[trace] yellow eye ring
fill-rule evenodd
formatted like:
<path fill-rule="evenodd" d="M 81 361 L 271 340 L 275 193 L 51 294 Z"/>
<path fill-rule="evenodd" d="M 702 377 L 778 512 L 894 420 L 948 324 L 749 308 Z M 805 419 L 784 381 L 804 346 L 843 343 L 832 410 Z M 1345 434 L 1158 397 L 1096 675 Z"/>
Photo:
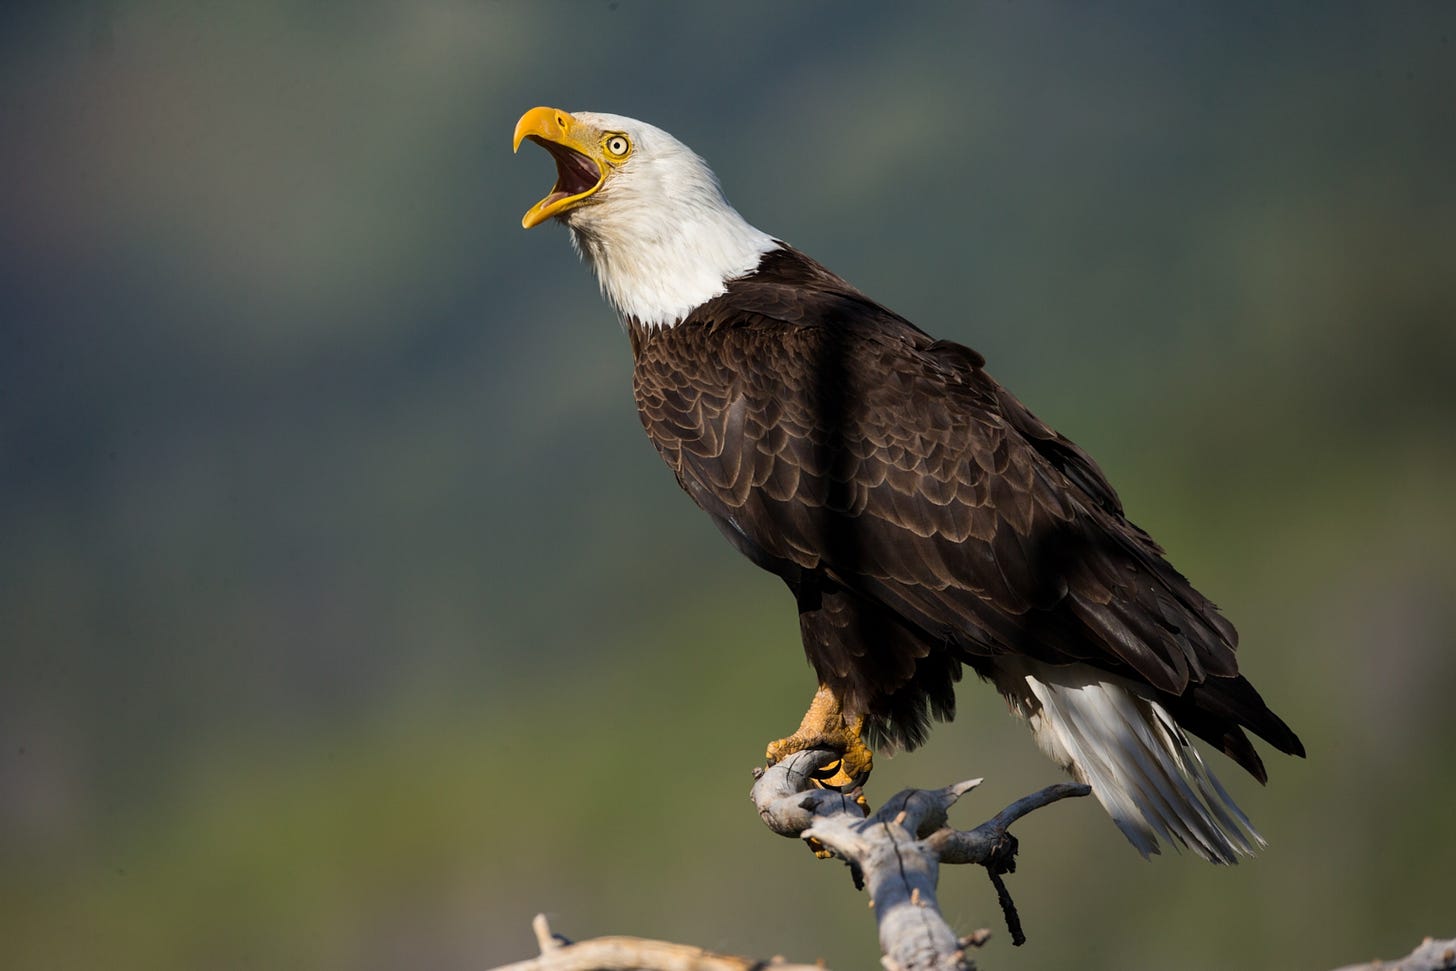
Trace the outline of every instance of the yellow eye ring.
<path fill-rule="evenodd" d="M 619 134 L 614 134 L 607 137 L 603 142 L 603 146 L 607 154 L 616 158 L 625 158 L 631 150 L 631 143 L 625 135 Z"/>

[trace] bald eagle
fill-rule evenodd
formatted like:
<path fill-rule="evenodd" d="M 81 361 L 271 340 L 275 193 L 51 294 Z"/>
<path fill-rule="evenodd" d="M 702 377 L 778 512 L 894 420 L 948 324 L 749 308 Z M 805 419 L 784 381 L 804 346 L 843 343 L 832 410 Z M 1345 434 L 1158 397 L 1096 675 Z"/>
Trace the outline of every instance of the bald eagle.
<path fill-rule="evenodd" d="M 913 748 L 925 739 L 931 719 L 950 720 L 963 665 L 995 686 L 1053 760 L 1089 786 L 1123 833 L 1145 857 L 1167 839 L 1213 862 L 1232 863 L 1264 842 L 1213 775 L 1188 736 L 1206 740 L 1263 783 L 1267 774 L 1245 728 L 1285 753 L 1304 755 L 1301 742 L 1237 669 L 1235 628 L 1167 560 L 1155 540 L 1127 519 L 1119 497 L 1089 454 L 1045 424 L 988 374 L 977 351 L 929 335 L 789 245 L 749 224 L 729 205 L 705 162 L 667 132 L 628 117 L 541 107 L 522 115 L 513 137 L 541 145 L 557 163 L 556 186 L 522 218 L 527 229 L 554 217 L 564 224 L 626 328 L 634 358 L 634 395 L 644 429 L 684 490 L 741 553 L 785 582 L 797 602 L 803 646 L 820 685 L 798 731 L 769 745 L 770 761 L 804 748 L 826 746 L 841 755 L 829 783 L 860 783 L 873 763 L 867 743 Z"/>

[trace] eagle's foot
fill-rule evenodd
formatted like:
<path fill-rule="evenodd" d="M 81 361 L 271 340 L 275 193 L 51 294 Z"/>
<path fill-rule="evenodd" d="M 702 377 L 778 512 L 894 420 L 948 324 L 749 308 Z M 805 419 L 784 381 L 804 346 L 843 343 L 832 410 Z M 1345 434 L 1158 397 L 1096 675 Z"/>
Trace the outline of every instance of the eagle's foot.
<path fill-rule="evenodd" d="M 815 782 L 826 788 L 848 790 L 863 786 L 870 774 L 873 763 L 873 753 L 862 740 L 863 716 L 846 722 L 839 700 L 827 686 L 821 684 L 798 730 L 789 736 L 770 743 L 767 748 L 766 757 L 769 764 L 774 764 L 796 752 L 811 749 L 826 749 L 837 753 L 841 756 L 815 773 Z"/>

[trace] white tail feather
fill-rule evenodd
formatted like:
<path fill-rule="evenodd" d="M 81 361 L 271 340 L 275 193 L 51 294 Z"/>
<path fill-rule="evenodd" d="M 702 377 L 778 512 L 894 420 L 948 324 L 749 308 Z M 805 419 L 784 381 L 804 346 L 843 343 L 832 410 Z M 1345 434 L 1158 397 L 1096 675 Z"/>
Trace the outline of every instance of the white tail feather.
<path fill-rule="evenodd" d="M 1164 708 L 1102 673 L 1081 665 L 1051 666 L 1031 663 L 998 673 L 997 684 L 1016 710 L 1027 718 L 1042 749 L 1087 784 L 1123 833 L 1144 856 L 1159 852 L 1159 837 L 1184 845 L 1212 863 L 1235 863 L 1239 855 L 1250 855 L 1265 844 L 1201 758 L 1192 743 Z"/>

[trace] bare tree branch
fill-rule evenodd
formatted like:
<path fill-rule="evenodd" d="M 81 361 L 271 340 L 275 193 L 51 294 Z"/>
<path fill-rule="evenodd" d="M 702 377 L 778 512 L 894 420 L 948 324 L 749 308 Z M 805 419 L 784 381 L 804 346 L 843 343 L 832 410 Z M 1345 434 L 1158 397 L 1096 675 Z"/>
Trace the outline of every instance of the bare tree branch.
<path fill-rule="evenodd" d="M 765 825 L 782 836 L 805 840 L 821 857 L 835 856 L 847 862 L 856 886 L 867 891 L 876 916 L 885 971 L 975 971 L 967 949 L 980 946 L 990 934 L 983 930 L 959 939 L 941 914 L 935 892 L 940 864 L 977 864 L 986 868 L 997 891 L 1015 944 L 1023 943 L 1018 917 L 1000 875 L 1014 871 L 1017 843 L 1007 829 L 1024 815 L 1065 798 L 1089 795 L 1088 786 L 1069 783 L 1050 786 L 1016 801 L 973 830 L 957 830 L 947 825 L 948 809 L 982 780 L 969 780 L 937 790 L 905 789 L 891 797 L 877 812 L 870 813 L 858 791 L 846 793 L 815 787 L 815 774 L 839 757 L 833 752 L 817 749 L 798 752 L 767 770 L 756 770 L 751 796 Z M 780 957 L 764 960 L 713 953 L 693 946 L 626 936 L 602 937 L 575 943 L 552 933 L 544 914 L 532 922 L 541 954 L 535 958 L 499 967 L 493 971 L 824 971 L 823 965 L 790 964 Z M 1456 940 L 1427 939 L 1414 952 L 1398 961 L 1351 965 L 1338 971 L 1456 971 Z"/>
<path fill-rule="evenodd" d="M 1000 876 L 1013 871 L 1017 842 L 1007 831 L 1012 823 L 1033 810 L 1067 797 L 1088 795 L 1088 786 L 1070 783 L 1051 786 L 1022 799 L 971 831 L 958 831 L 946 826 L 948 808 L 982 780 L 971 780 L 936 790 L 903 789 L 872 815 L 852 794 L 814 788 L 813 775 L 838 756 L 826 750 L 805 750 L 760 773 L 750 794 L 766 826 L 783 836 L 808 840 L 820 855 L 827 851 L 849 863 L 856 885 L 866 888 L 877 917 L 884 966 L 891 971 L 963 971 L 972 967 L 965 948 L 976 941 L 959 939 L 941 914 L 935 893 L 940 863 L 975 863 L 986 867 L 997 890 L 1015 944 L 1023 943 L 1017 914 Z"/>
<path fill-rule="evenodd" d="M 541 952 L 539 957 L 493 969 L 496 971 L 771 971 L 826 971 L 821 965 L 788 964 L 780 957 L 767 961 L 717 954 L 692 946 L 626 936 L 602 937 L 575 943 L 551 932 L 546 916 L 538 914 L 532 923 Z"/>
<path fill-rule="evenodd" d="M 1428 937 L 1410 955 L 1392 962 L 1376 960 L 1372 962 L 1344 967 L 1337 971 L 1456 971 L 1456 939 L 1438 940 Z"/>

